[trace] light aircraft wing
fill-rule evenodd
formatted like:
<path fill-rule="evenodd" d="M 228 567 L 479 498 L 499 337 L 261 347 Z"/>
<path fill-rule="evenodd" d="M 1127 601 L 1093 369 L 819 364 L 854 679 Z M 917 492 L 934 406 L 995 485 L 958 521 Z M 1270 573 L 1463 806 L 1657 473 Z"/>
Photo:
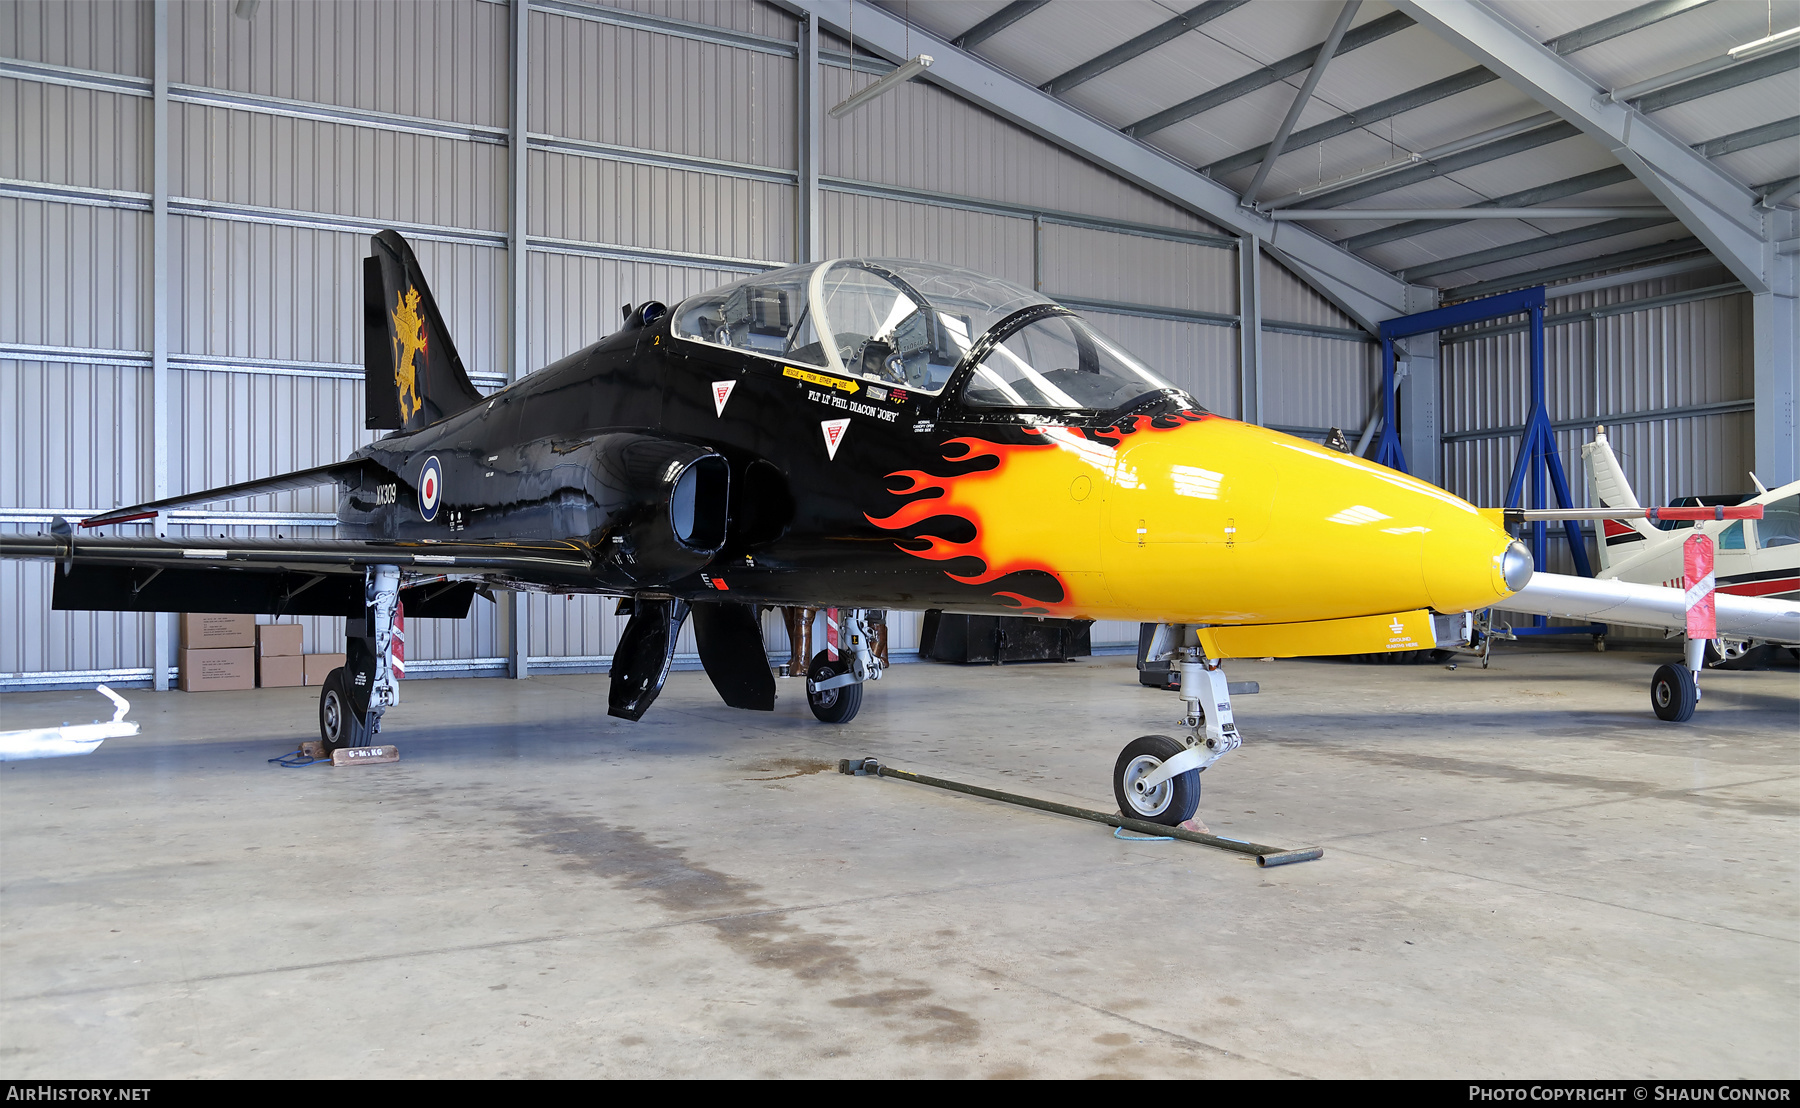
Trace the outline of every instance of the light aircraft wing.
<path fill-rule="evenodd" d="M 1533 575 L 1526 587 L 1503 602 L 1505 610 L 1681 631 L 1686 630 L 1686 604 L 1683 590 L 1662 586 L 1539 572 Z M 1782 644 L 1800 643 L 1800 602 L 1732 595 L 1721 591 L 1714 593 L 1717 627 L 1720 637 L 1769 641 Z"/>

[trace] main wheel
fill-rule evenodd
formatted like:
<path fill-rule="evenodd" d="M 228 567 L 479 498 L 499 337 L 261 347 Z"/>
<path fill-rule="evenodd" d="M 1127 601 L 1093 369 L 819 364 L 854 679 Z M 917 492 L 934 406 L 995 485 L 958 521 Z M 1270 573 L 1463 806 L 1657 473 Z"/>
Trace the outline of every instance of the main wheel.
<path fill-rule="evenodd" d="M 1693 716 L 1699 695 L 1696 679 L 1686 664 L 1664 664 L 1655 673 L 1651 687 L 1651 699 L 1654 712 L 1662 720 L 1672 722 L 1686 722 Z"/>
<path fill-rule="evenodd" d="M 344 668 L 340 667 L 330 671 L 321 687 L 320 702 L 320 732 L 323 745 L 327 753 L 345 747 L 360 747 L 369 745 L 369 735 L 366 723 L 356 717 Z"/>
<path fill-rule="evenodd" d="M 1148 790 L 1143 790 L 1138 783 L 1167 761 L 1186 749 L 1181 743 L 1166 735 L 1147 735 L 1134 740 L 1122 750 L 1115 765 L 1114 788 L 1120 812 L 1125 816 L 1168 826 L 1176 826 L 1192 818 L 1197 810 L 1201 793 L 1200 770 L 1194 769 L 1179 774 Z"/>
<path fill-rule="evenodd" d="M 847 723 L 855 717 L 861 706 L 863 689 L 860 682 L 819 692 L 807 691 L 808 705 L 816 718 L 823 722 L 835 724 Z M 842 658 L 835 662 L 829 660 L 827 653 L 822 650 L 813 657 L 807 673 L 809 681 L 818 682 L 850 671 L 848 662 Z"/>

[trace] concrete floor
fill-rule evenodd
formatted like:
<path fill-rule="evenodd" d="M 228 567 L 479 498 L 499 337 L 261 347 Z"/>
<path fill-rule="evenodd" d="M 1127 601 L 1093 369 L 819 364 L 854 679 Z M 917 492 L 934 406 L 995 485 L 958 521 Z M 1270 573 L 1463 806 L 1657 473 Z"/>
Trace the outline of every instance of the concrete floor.
<path fill-rule="evenodd" d="M 1122 843 L 1101 827 L 893 781 L 838 776 L 836 759 L 872 753 L 895 765 L 1107 809 L 1117 749 L 1137 734 L 1171 730 L 1177 699 L 1138 687 L 1129 657 L 1009 668 L 902 665 L 869 691 L 860 718 L 841 730 L 816 723 L 788 683 L 772 716 L 726 710 L 699 673 L 678 673 L 643 724 L 608 719 L 605 676 L 410 682 L 385 734 L 404 760 L 381 767 L 282 769 L 264 762 L 313 734 L 316 706 L 309 692 L 130 694 L 144 733 L 86 757 L 0 765 L 0 1067 L 13 1077 L 1308 1076 L 1800 1076 L 1800 761 L 1794 672 L 1711 673 L 1695 723 L 1667 726 L 1648 713 L 1652 655 L 1544 649 L 1501 655 L 1493 668 L 1369 667 L 1298 661 L 1232 665 L 1263 692 L 1237 700 L 1246 746 L 1206 774 L 1201 814 L 1219 834 L 1325 849 L 1323 860 L 1276 869 L 1190 843 Z M 86 691 L 0 697 L 0 726 L 16 728 L 106 715 Z"/>

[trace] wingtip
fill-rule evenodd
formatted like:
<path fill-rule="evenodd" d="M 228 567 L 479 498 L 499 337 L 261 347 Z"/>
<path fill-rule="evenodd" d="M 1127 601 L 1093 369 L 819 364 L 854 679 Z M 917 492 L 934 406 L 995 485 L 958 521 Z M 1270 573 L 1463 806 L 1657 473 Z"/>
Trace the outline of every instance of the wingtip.
<path fill-rule="evenodd" d="M 82 528 L 90 529 L 113 524 L 142 521 L 155 519 L 160 514 L 156 511 L 143 511 L 129 514 L 105 513 L 83 519 L 77 525 Z"/>

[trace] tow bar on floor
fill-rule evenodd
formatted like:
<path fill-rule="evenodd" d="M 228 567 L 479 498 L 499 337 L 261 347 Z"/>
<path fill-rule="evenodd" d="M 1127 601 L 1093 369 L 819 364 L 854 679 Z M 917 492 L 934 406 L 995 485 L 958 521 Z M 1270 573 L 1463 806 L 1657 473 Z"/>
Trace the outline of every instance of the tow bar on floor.
<path fill-rule="evenodd" d="M 846 775 L 888 777 L 1083 819 L 1153 836 L 1166 836 L 1256 857 L 1259 866 L 1268 867 L 1319 859 L 1323 853 L 1321 846 L 1287 849 L 1232 839 L 1144 821 L 1115 814 L 1095 811 L 915 773 L 884 765 L 874 758 L 839 760 L 839 772 Z"/>

